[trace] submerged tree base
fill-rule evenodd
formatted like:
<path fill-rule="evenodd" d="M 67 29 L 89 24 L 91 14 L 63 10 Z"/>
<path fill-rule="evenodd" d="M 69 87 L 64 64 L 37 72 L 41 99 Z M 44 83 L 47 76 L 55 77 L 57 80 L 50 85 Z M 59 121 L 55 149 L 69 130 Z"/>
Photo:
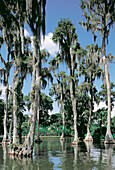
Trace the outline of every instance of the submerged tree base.
<path fill-rule="evenodd" d="M 35 143 L 41 143 L 42 141 L 40 138 L 38 139 L 37 140 L 36 138 Z"/>
<path fill-rule="evenodd" d="M 72 143 L 72 145 L 78 145 L 79 141 L 78 140 L 74 140 Z"/>
<path fill-rule="evenodd" d="M 2 144 L 9 145 L 11 143 L 7 141 L 8 142 L 4 141 L 6 142 L 2 142 Z"/>
<path fill-rule="evenodd" d="M 115 141 L 113 137 L 112 138 L 112 134 L 106 134 L 105 140 L 104 143 L 107 144 L 115 144 Z"/>
<path fill-rule="evenodd" d="M 9 139 L 5 139 L 5 141 L 3 138 L 2 143 L 3 144 L 8 144 L 9 146 L 10 142 Z"/>
<path fill-rule="evenodd" d="M 14 156 L 23 157 L 21 156 L 27 157 L 31 157 L 33 152 L 34 151 L 30 148 L 31 149 L 26 149 L 24 146 L 24 148 L 20 146 L 19 147 L 15 147 L 11 148 L 9 152 L 8 153 L 9 155 Z"/>
<path fill-rule="evenodd" d="M 65 141 L 65 138 L 61 137 L 60 138 L 61 141 Z"/>
<path fill-rule="evenodd" d="M 91 133 L 87 133 L 86 138 L 85 136 L 84 142 L 87 141 L 92 141 L 93 143 L 93 137 L 92 139 Z"/>

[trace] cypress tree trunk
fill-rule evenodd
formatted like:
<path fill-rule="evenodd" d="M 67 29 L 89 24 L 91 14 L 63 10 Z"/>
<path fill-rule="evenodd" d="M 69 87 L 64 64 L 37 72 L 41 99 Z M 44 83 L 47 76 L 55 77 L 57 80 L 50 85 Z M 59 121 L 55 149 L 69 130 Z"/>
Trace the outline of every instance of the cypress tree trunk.
<path fill-rule="evenodd" d="M 36 143 L 39 142 L 37 143 L 41 142 L 41 140 L 39 134 L 39 125 L 40 111 L 40 91 L 39 89 L 38 96 L 38 105 L 37 118 L 37 137 L 35 141 Z M 41 81 L 39 79 L 40 82 L 39 83 L 41 84 Z"/>
<path fill-rule="evenodd" d="M 70 92 L 72 103 L 73 112 L 74 116 L 74 142 L 73 140 L 72 144 L 77 144 L 78 142 L 78 138 L 77 125 L 77 113 L 76 104 L 75 91 L 74 82 L 72 79 L 70 82 Z"/>
<path fill-rule="evenodd" d="M 2 143 L 7 143 L 8 141 L 7 137 L 8 138 L 7 124 L 7 120 L 8 108 L 8 92 L 9 88 L 8 81 L 8 74 L 7 72 L 5 76 L 6 78 L 5 77 L 6 85 L 5 96 L 4 109 L 4 135 Z"/>
<path fill-rule="evenodd" d="M 70 57 L 70 68 L 69 66 L 70 71 L 70 75 L 72 78 L 70 80 L 70 94 L 72 102 L 72 106 L 74 117 L 74 139 L 72 143 L 74 145 L 78 144 L 78 140 L 79 140 L 78 136 L 77 125 L 77 113 L 76 104 L 77 100 L 76 102 L 75 89 L 75 83 L 73 79 L 74 78 L 75 70 L 75 64 L 76 60 L 74 60 L 74 56 L 75 57 L 72 52 L 72 48 L 70 48 L 70 54 L 69 52 L 70 56 L 69 59 Z"/>
<path fill-rule="evenodd" d="M 30 95 L 31 99 L 32 115 L 32 121 L 31 123 L 29 132 L 27 137 L 26 138 L 24 143 L 23 146 L 19 146 L 15 153 L 15 154 L 20 156 L 22 155 L 27 156 L 25 155 L 29 156 L 32 156 L 34 143 L 35 130 L 37 117 L 38 107 L 39 89 L 41 88 L 39 88 L 41 83 L 40 79 L 42 78 L 38 77 L 38 68 L 39 70 L 38 64 L 39 62 L 38 57 L 39 59 L 38 54 L 38 50 L 37 41 L 35 37 L 34 41 L 34 45 L 33 58 L 33 71 L 32 86 L 31 97 Z"/>
<path fill-rule="evenodd" d="M 89 116 L 87 128 L 87 134 L 84 140 L 85 141 L 93 141 L 93 139 L 90 132 L 91 120 L 92 111 L 93 105 L 93 99 L 92 88 L 93 84 L 92 81 L 92 73 L 91 75 L 91 81 L 90 94 L 91 97 L 90 102 L 90 107 Z"/>
<path fill-rule="evenodd" d="M 106 57 L 105 42 L 105 37 L 106 37 L 104 33 L 103 42 L 103 51 L 104 57 L 103 55 L 104 61 L 104 68 L 105 76 L 107 87 L 107 93 L 108 105 L 108 109 L 107 124 L 107 129 L 105 139 L 105 143 L 115 143 L 115 141 L 112 136 L 111 131 L 111 95 L 110 80 L 109 73 L 108 62 L 106 61 Z"/>
<path fill-rule="evenodd" d="M 61 107 L 62 115 L 63 125 L 62 134 L 60 138 L 60 140 L 64 140 L 64 133 L 65 125 L 65 121 L 64 108 L 63 96 L 63 92 L 62 90 L 61 99 Z"/>
<path fill-rule="evenodd" d="M 17 115 L 18 105 L 18 95 L 17 91 L 19 83 L 20 75 L 19 77 L 20 71 L 20 58 L 21 54 L 20 39 L 20 33 L 18 29 L 17 30 L 17 37 L 13 37 L 15 38 L 14 41 L 15 57 L 14 68 L 15 66 L 15 71 L 13 75 L 13 88 L 12 86 L 13 90 L 13 124 L 14 122 L 13 127 L 13 143 L 19 143 L 18 138 L 17 139 L 18 135 L 18 129 L 17 131 L 18 125 Z M 15 52 L 18 51 L 17 53 Z M 17 41 L 17 45 L 16 43 Z"/>
<path fill-rule="evenodd" d="M 108 63 L 106 62 L 106 58 L 104 64 L 105 62 L 105 74 L 107 86 L 107 90 L 108 104 L 108 109 L 107 124 L 107 129 L 105 139 L 105 143 L 115 143 L 115 141 L 112 136 L 111 131 L 111 93 L 110 89 L 111 91 L 110 82 L 109 74 Z"/>
<path fill-rule="evenodd" d="M 40 46 L 39 42 L 36 42 L 35 46 L 36 44 L 36 51 L 37 49 L 36 54 L 37 58 L 36 69 L 36 83 L 38 96 L 37 109 L 37 135 L 36 142 L 41 142 L 39 135 L 39 121 L 40 117 L 39 119 L 40 113 L 40 96 L 41 82 L 41 69 L 42 65 L 41 61 Z M 40 35 L 36 38 L 39 39 Z"/>
<path fill-rule="evenodd" d="M 21 42 L 21 51 L 23 55 L 24 53 L 24 27 L 22 23 L 20 26 L 20 30 Z"/>
<path fill-rule="evenodd" d="M 12 137 L 11 133 L 12 129 L 12 125 L 13 121 L 12 123 L 12 117 L 11 119 L 9 131 L 8 138 L 10 144 L 12 141 Z"/>
<path fill-rule="evenodd" d="M 17 93 L 18 79 L 18 71 L 17 69 L 15 73 L 14 71 L 13 80 L 13 143 L 18 143 L 18 138 L 17 140 L 18 135 L 17 126 L 18 126 L 17 123 L 17 106 L 18 108 L 17 103 L 18 105 L 17 98 Z"/>
<path fill-rule="evenodd" d="M 17 130 L 18 126 L 17 114 L 18 106 L 18 95 L 17 90 L 18 92 L 18 86 L 21 78 L 20 75 L 21 71 L 21 67 L 20 58 L 22 54 L 21 51 L 21 44 L 20 35 L 20 31 L 17 27 L 17 34 L 15 38 L 14 36 L 14 44 L 15 56 L 15 60 L 14 64 L 15 70 L 13 77 L 13 117 L 14 121 L 13 132 L 13 143 L 19 143 L 17 136 L 18 138 L 18 128 Z"/>

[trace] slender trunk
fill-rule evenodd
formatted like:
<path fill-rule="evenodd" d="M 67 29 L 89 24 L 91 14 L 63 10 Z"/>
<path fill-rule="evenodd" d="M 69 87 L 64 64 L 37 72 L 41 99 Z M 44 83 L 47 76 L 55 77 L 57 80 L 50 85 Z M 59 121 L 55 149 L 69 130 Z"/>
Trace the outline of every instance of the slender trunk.
<path fill-rule="evenodd" d="M 18 138 L 18 128 L 17 130 L 18 126 L 17 112 L 18 110 L 18 94 L 17 94 L 20 77 L 21 69 L 20 62 L 21 52 L 21 48 L 20 33 L 20 29 L 19 31 L 17 27 L 17 37 L 13 37 L 15 38 L 14 41 L 15 58 L 15 65 L 14 63 L 15 71 L 13 77 L 13 122 L 14 120 L 13 124 L 14 122 L 13 131 L 13 143 L 19 143 L 17 136 Z"/>
<path fill-rule="evenodd" d="M 17 95 L 15 91 L 13 93 L 13 143 L 18 143 L 18 138 L 17 140 L 18 135 L 17 126 Z"/>
<path fill-rule="evenodd" d="M 11 119 L 9 131 L 8 138 L 10 144 L 12 142 L 12 138 L 11 134 L 12 130 L 12 125 L 13 121 L 12 123 L 12 117 Z"/>
<path fill-rule="evenodd" d="M 8 92 L 9 88 L 8 81 L 8 74 L 7 72 L 5 78 L 6 76 L 6 87 L 5 96 L 4 109 L 4 134 L 3 141 L 1 142 L 6 143 L 7 141 L 8 134 L 7 129 L 7 121 L 8 107 Z"/>
<path fill-rule="evenodd" d="M 93 99 L 92 86 L 93 86 L 92 79 L 92 73 L 91 76 L 91 81 L 90 94 L 91 98 L 90 99 L 90 104 L 89 117 L 87 127 L 87 134 L 84 140 L 85 141 L 93 141 L 93 140 L 91 136 L 90 130 L 91 122 L 91 118 L 93 106 Z"/>
<path fill-rule="evenodd" d="M 74 116 L 74 139 L 73 144 L 77 144 L 78 140 L 78 136 L 77 127 L 77 113 L 76 104 L 75 91 L 74 82 L 72 79 L 70 82 L 70 92 L 72 103 L 73 112 Z"/>
<path fill-rule="evenodd" d="M 20 30 L 21 42 L 21 51 L 23 55 L 24 53 L 24 29 L 23 25 L 20 26 Z"/>
<path fill-rule="evenodd" d="M 105 139 L 105 143 L 115 143 L 115 142 L 112 136 L 111 131 L 111 95 L 110 80 L 109 71 L 108 64 L 108 60 L 107 62 L 106 57 L 105 42 L 105 36 L 104 34 L 103 43 L 103 51 L 104 57 L 103 55 L 104 61 L 104 68 L 105 76 L 107 87 L 107 93 L 108 105 L 108 109 L 107 124 L 107 129 Z"/>
<path fill-rule="evenodd" d="M 61 99 L 61 105 L 62 115 L 63 125 L 62 134 L 60 138 L 62 140 L 64 140 L 64 133 L 65 125 L 65 121 L 64 108 L 63 96 L 63 92 L 62 90 Z"/>
<path fill-rule="evenodd" d="M 115 143 L 115 142 L 112 136 L 111 131 L 111 93 L 110 89 L 111 91 L 110 85 L 110 81 L 108 67 L 108 62 L 107 64 L 105 60 L 105 74 L 107 86 L 107 91 L 108 105 L 108 109 L 107 124 L 107 128 L 105 140 L 105 143 Z"/>
<path fill-rule="evenodd" d="M 40 141 L 39 132 L 39 120 L 40 116 L 39 118 L 40 114 L 39 116 L 40 112 L 40 91 L 39 89 L 38 96 L 38 104 L 37 117 L 37 135 L 36 142 L 39 142 Z"/>
<path fill-rule="evenodd" d="M 39 135 L 39 122 L 40 116 L 39 118 L 40 114 L 40 96 L 41 82 L 41 64 L 42 66 L 41 59 L 40 48 L 40 44 L 36 42 L 35 46 L 36 44 L 36 53 L 37 57 L 36 70 L 36 83 L 38 96 L 37 111 L 37 135 L 36 142 L 37 142 L 41 141 Z"/>
<path fill-rule="evenodd" d="M 76 102 L 75 91 L 75 83 L 73 79 L 71 79 L 70 82 L 70 94 L 72 102 L 72 106 L 74 117 L 74 140 L 72 144 L 77 144 L 78 143 L 78 139 L 80 138 L 78 138 L 77 123 L 77 113 L 76 104 L 77 100 Z M 74 78 L 75 68 L 75 64 L 74 57 L 72 53 L 72 48 L 70 48 L 70 60 L 71 58 L 70 63 L 70 74 L 72 78 Z"/>
<path fill-rule="evenodd" d="M 40 141 L 39 132 L 39 112 L 38 114 L 39 110 L 37 113 L 37 131 L 36 142 L 39 142 Z"/>

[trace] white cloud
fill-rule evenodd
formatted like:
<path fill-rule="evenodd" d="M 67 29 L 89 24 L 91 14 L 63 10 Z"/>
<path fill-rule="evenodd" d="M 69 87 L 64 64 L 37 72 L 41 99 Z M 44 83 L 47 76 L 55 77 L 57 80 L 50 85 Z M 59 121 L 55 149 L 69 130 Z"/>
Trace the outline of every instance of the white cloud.
<path fill-rule="evenodd" d="M 94 101 L 94 111 L 95 113 L 98 109 L 102 109 L 103 107 L 107 108 L 106 104 L 104 103 L 106 102 L 100 102 L 98 106 Z M 114 117 L 115 115 L 115 103 L 114 101 L 114 106 L 111 113 L 111 117 Z"/>
<path fill-rule="evenodd" d="M 114 117 L 115 115 L 115 103 L 114 101 L 114 106 L 111 113 L 111 117 Z"/>
<path fill-rule="evenodd" d="M 45 35 L 45 40 L 44 40 L 42 35 L 41 42 L 41 48 L 40 46 L 41 50 L 43 49 L 46 49 L 50 54 L 50 55 L 54 57 L 55 55 L 59 50 L 59 45 L 53 42 L 52 38 L 53 34 L 54 33 L 49 32 L 51 33 L 47 33 L 49 34 Z M 33 36 L 30 36 L 30 34 L 25 28 L 24 30 L 24 34 L 25 36 L 29 36 L 31 40 L 31 50 L 33 50 Z"/>
<path fill-rule="evenodd" d="M 0 99 L 3 99 L 3 101 L 5 97 L 5 93 L 6 87 L 2 84 L 0 84 L 0 90 L 2 90 L 2 94 L 0 95 Z"/>
<path fill-rule="evenodd" d="M 33 36 L 30 37 L 31 41 L 31 50 L 33 50 Z"/>
<path fill-rule="evenodd" d="M 106 104 L 104 103 L 106 102 L 100 102 L 98 106 L 94 101 L 94 111 L 95 113 L 98 109 L 102 109 L 103 107 L 107 108 Z"/>
<path fill-rule="evenodd" d="M 29 117 L 32 113 L 32 109 L 28 110 L 26 106 L 25 105 L 25 110 L 23 114 L 24 115 L 28 115 Z"/>
<path fill-rule="evenodd" d="M 51 56 L 55 56 L 56 52 L 60 51 L 59 50 L 59 45 L 54 43 L 52 39 L 53 33 L 49 32 L 51 33 L 49 33 L 46 35 L 45 36 L 45 40 L 43 40 L 43 36 L 42 35 L 41 42 L 41 49 L 45 49 L 49 52 Z"/>
<path fill-rule="evenodd" d="M 60 104 L 59 107 L 56 101 L 54 101 L 53 104 L 53 110 L 51 112 L 49 109 L 48 114 L 51 115 L 57 113 L 61 112 L 60 111 Z"/>
<path fill-rule="evenodd" d="M 25 28 L 24 31 L 24 35 L 25 37 L 29 37 L 30 35 L 30 34 Z"/>

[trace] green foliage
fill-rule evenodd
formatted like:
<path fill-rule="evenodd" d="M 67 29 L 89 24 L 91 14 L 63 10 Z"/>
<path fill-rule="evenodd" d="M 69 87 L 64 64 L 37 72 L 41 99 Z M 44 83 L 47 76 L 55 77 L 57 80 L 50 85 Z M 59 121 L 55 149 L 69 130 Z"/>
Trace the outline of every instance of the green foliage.
<path fill-rule="evenodd" d="M 113 134 L 113 138 L 115 139 L 115 134 Z"/>
<path fill-rule="evenodd" d="M 101 91 L 98 92 L 100 93 L 98 93 L 100 97 L 100 99 L 105 102 L 106 102 L 106 106 L 108 103 L 107 99 L 108 101 L 107 96 L 107 85 L 105 84 L 104 83 L 101 87 Z M 114 105 L 115 97 L 115 90 L 114 92 L 115 85 L 112 81 L 110 84 L 111 92 L 111 110 Z"/>

